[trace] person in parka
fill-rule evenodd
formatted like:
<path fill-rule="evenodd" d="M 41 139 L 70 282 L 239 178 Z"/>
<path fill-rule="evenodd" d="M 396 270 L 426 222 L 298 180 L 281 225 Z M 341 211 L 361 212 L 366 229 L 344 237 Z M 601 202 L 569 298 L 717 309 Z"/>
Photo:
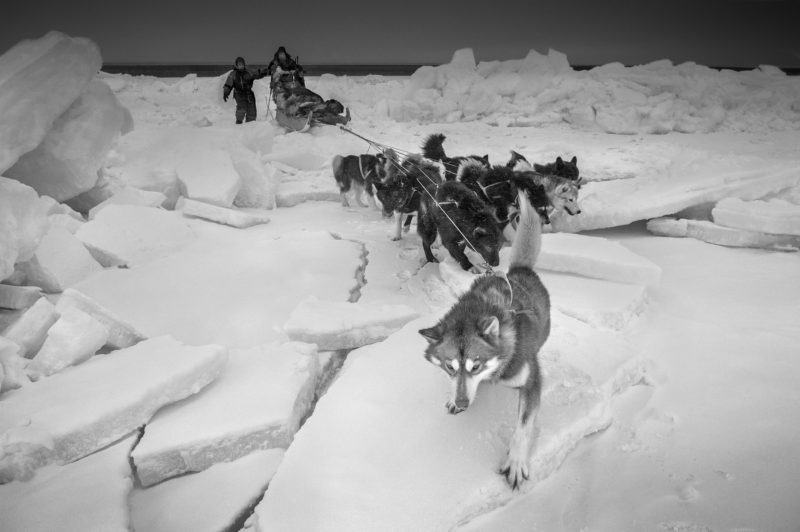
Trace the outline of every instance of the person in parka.
<path fill-rule="evenodd" d="M 277 51 L 276 51 L 272 60 L 267 67 L 267 70 L 270 76 L 278 69 L 285 72 L 294 72 L 296 80 L 297 79 L 301 86 L 305 87 L 304 72 L 303 67 L 299 65 L 296 58 L 292 58 L 283 46 L 280 46 Z"/>
<path fill-rule="evenodd" d="M 227 102 L 229 96 L 232 90 L 236 101 L 236 109 L 235 114 L 236 120 L 236 124 L 241 124 L 243 120 L 247 122 L 254 121 L 257 115 L 255 95 L 252 89 L 254 80 L 263 78 L 268 75 L 268 70 L 264 69 L 257 70 L 255 74 L 250 72 L 246 67 L 245 59 L 241 57 L 237 57 L 234 64 L 234 68 L 230 73 L 227 78 L 223 88 L 223 100 Z"/>

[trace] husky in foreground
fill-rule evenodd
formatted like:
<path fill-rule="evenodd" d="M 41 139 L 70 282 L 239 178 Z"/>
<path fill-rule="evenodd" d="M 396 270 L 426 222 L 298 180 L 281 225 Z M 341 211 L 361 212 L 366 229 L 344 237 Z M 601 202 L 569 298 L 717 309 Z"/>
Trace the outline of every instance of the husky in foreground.
<path fill-rule="evenodd" d="M 512 245 L 511 260 L 507 276 L 488 274 L 475 280 L 470 288 L 435 326 L 418 331 L 429 341 L 424 357 L 447 373 L 452 383 L 452 395 L 446 406 L 450 414 L 460 413 L 470 406 L 482 381 L 497 382 L 519 390 L 517 425 L 511 439 L 507 458 L 500 471 L 514 490 L 529 477 L 528 463 L 534 432 L 535 414 L 540 402 L 541 382 L 538 353 L 550 333 L 550 302 L 548 292 L 533 268 L 541 246 L 541 220 L 523 190 L 518 195 L 520 207 L 520 223 Z"/>

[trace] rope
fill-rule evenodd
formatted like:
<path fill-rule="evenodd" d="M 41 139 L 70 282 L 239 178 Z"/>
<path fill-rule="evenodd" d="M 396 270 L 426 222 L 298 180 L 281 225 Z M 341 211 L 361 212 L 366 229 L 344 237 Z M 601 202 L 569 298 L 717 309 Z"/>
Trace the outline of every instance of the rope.
<path fill-rule="evenodd" d="M 477 250 L 468 238 L 449 215 L 442 206 L 443 204 L 458 203 L 454 202 L 438 202 L 434 195 L 429 191 L 417 177 L 416 181 L 453 226 L 463 238 L 466 244 L 479 256 L 483 259 L 482 266 L 486 268 L 489 273 L 494 273 L 494 270 Z M 340 124 L 338 127 L 342 130 L 351 134 L 363 140 L 377 149 L 381 150 L 384 155 L 387 150 L 391 150 L 395 153 L 403 153 L 410 155 L 413 153 L 395 148 L 388 145 L 379 143 L 367 138 Z M 436 182 L 412 160 L 406 159 L 412 165 L 424 175 L 438 190 L 439 183 Z M 398 162 L 391 158 L 387 158 L 404 176 L 409 177 L 409 175 L 403 167 Z"/>

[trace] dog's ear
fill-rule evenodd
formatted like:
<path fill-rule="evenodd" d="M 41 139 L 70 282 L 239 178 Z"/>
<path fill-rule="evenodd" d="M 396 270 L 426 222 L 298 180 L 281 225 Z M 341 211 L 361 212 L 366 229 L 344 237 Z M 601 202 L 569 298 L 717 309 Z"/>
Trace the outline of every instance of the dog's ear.
<path fill-rule="evenodd" d="M 570 162 L 573 164 L 577 165 L 577 157 L 575 156 L 574 155 Z"/>
<path fill-rule="evenodd" d="M 418 331 L 431 345 L 435 345 L 441 342 L 443 337 L 443 332 L 440 326 L 436 324 L 436 326 L 430 328 L 422 329 Z"/>
<path fill-rule="evenodd" d="M 494 343 L 500 335 L 500 324 L 498 318 L 493 315 L 489 315 L 483 317 L 478 320 L 478 329 L 482 337 Z"/>
<path fill-rule="evenodd" d="M 556 168 L 559 169 L 563 168 L 564 164 L 564 163 L 561 157 L 559 155 L 556 160 Z"/>

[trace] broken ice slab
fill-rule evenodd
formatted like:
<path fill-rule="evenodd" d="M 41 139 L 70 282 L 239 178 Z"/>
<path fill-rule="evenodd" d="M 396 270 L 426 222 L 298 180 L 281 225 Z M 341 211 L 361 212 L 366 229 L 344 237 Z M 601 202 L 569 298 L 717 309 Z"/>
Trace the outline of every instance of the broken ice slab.
<path fill-rule="evenodd" d="M 20 347 L 15 343 L 0 335 L 0 393 L 19 388 L 30 383 L 30 380 L 25 372 L 27 361 L 19 355 Z"/>
<path fill-rule="evenodd" d="M 129 433 L 148 421 L 159 408 L 194 394 L 214 380 L 224 369 L 227 359 L 227 350 L 220 346 L 189 347 L 167 336 L 144 341 L 132 347 L 96 357 L 85 363 L 4 395 L 0 418 L 0 483 L 30 478 L 35 470 L 51 463 L 66 464 L 88 455 Z"/>
<path fill-rule="evenodd" d="M 277 447 L 288 448 L 301 421 L 309 413 L 319 372 L 316 346 L 294 342 L 231 350 L 227 367 L 221 377 L 203 393 L 161 411 L 147 424 L 143 438 L 132 454 L 138 477 L 144 487 L 183 473 L 203 470 L 217 463 L 236 459 L 255 450 Z"/>
<path fill-rule="evenodd" d="M 199 218 L 234 227 L 241 228 L 246 228 L 256 225 L 268 223 L 270 219 L 266 214 L 261 214 L 253 212 L 247 212 L 215 205 L 185 198 L 181 198 L 176 205 L 176 209 L 182 211 L 185 216 Z"/>
<path fill-rule="evenodd" d="M 25 309 L 33 305 L 41 296 L 41 289 L 37 286 L 16 286 L 0 283 L 0 308 L 15 310 Z"/>
<path fill-rule="evenodd" d="M 32 479 L 0 485 L 0 530 L 8 532 L 94 531 L 98 532 L 113 531 L 123 532 L 131 530 L 128 503 L 128 498 L 133 486 L 128 459 L 128 454 L 136 437 L 128 437 L 123 440 L 103 450 L 68 465 L 53 465 L 40 469 Z"/>
<path fill-rule="evenodd" d="M 0 56 L 0 114 L 3 118 L 0 128 L 0 175 L 13 165 L 21 155 L 34 149 L 39 145 L 58 117 L 62 115 L 79 96 L 101 67 L 102 61 L 99 48 L 95 43 L 83 38 L 73 38 L 52 30 L 40 39 L 21 41 Z"/>
<path fill-rule="evenodd" d="M 543 234 L 541 250 L 535 268 L 540 269 L 570 273 L 629 284 L 656 285 L 660 282 L 662 268 L 647 259 L 627 249 L 623 245 L 604 238 L 564 233 Z"/>
<path fill-rule="evenodd" d="M 497 471 L 505 458 L 517 411 L 517 391 L 506 387 L 486 383 L 479 388 L 476 400 L 465 412 L 451 417 L 444 406 L 451 392 L 446 374 L 422 358 L 426 343 L 417 331 L 436 322 L 433 315 L 410 323 L 385 341 L 353 351 L 338 378 L 298 434 L 255 512 L 256 530 L 314 530 L 318 532 L 353 530 L 450 530 L 464 518 L 508 501 L 515 495 Z M 543 399 L 538 419 L 539 436 L 534 440 L 529 481 L 521 487 L 524 492 L 557 469 L 567 455 L 584 437 L 606 427 L 612 420 L 611 400 L 617 394 L 643 379 L 643 365 L 635 363 L 637 350 L 614 331 L 599 330 L 556 314 L 556 329 L 542 351 Z M 587 356 L 599 361 L 570 360 L 570 351 L 575 345 L 592 350 Z M 571 333 L 576 322 L 578 333 Z"/>
<path fill-rule="evenodd" d="M 101 265 L 108 267 L 124 265 L 134 266 L 172 253 L 194 239 L 196 235 L 180 216 L 172 212 L 157 208 L 128 205 L 112 204 L 99 211 L 93 220 L 86 223 L 76 232 L 76 237 L 82 241 Z"/>
<path fill-rule="evenodd" d="M 230 530 L 244 512 L 261 498 L 283 457 L 284 449 L 267 449 L 253 452 L 232 462 L 216 464 L 203 472 L 182 476 L 146 489 L 134 489 L 131 498 L 131 514 L 133 529 L 137 532 L 213 531 Z"/>
<path fill-rule="evenodd" d="M 64 113 L 59 116 L 36 148 L 21 155 L 18 161 L 4 174 L 32 186 L 39 194 L 49 196 L 59 201 L 69 200 L 93 188 L 98 180 L 98 172 L 105 162 L 107 154 L 120 133 L 126 118 L 126 112 L 108 86 L 102 82 L 93 80 L 89 82 L 79 96 Z"/>
<path fill-rule="evenodd" d="M 45 234 L 31 259 L 20 265 L 20 269 L 26 274 L 26 281 L 30 284 L 38 286 L 47 292 L 58 293 L 104 268 L 95 260 L 80 240 L 65 228 L 57 226 L 51 226 Z"/>
<path fill-rule="evenodd" d="M 48 330 L 58 319 L 59 313 L 53 305 L 46 298 L 41 297 L 3 332 L 3 336 L 14 342 L 20 346 L 20 356 L 31 358 L 36 354 L 44 341 Z"/>
<path fill-rule="evenodd" d="M 15 180 L 0 176 L 0 251 L 0 280 L 5 280 L 14 274 L 16 262 L 29 260 L 38 246 L 41 239 L 48 227 L 47 211 L 49 207 L 48 202 L 42 201 L 34 189 Z"/>
<path fill-rule="evenodd" d="M 196 150 L 191 157 L 182 158 L 176 162 L 175 169 L 180 180 L 185 186 L 187 196 L 193 199 L 205 201 L 223 206 L 231 206 L 238 193 L 242 181 L 234 166 L 228 151 L 219 147 L 206 150 Z"/>
<path fill-rule="evenodd" d="M 131 346 L 145 339 L 145 335 L 137 330 L 118 316 L 78 290 L 70 288 L 64 291 L 57 302 L 56 308 L 60 313 L 69 308 L 76 308 L 90 315 L 104 325 L 108 331 L 108 337 L 107 346 L 117 349 Z"/>
<path fill-rule="evenodd" d="M 134 205 L 157 208 L 163 205 L 167 200 L 166 194 L 156 191 L 148 191 L 126 186 L 116 192 L 106 200 L 98 204 L 89 210 L 88 217 L 91 221 L 101 210 L 109 205 Z"/>
<path fill-rule="evenodd" d="M 284 331 L 293 340 L 318 344 L 319 350 L 331 350 L 351 349 L 381 341 L 410 321 L 419 316 L 418 312 L 406 305 L 388 305 L 353 303 L 334 301 L 324 301 L 312 296 L 296 305 L 284 327 Z"/>
<path fill-rule="evenodd" d="M 800 236 L 800 206 L 781 199 L 746 201 L 736 198 L 727 198 L 718 202 L 712 210 L 712 218 L 715 223 L 724 226 L 751 231 L 776 235 L 789 235 Z"/>
<path fill-rule="evenodd" d="M 88 314 L 74 307 L 65 308 L 58 320 L 49 330 L 43 345 L 27 367 L 27 373 L 33 380 L 37 380 L 43 376 L 49 376 L 69 366 L 80 364 L 91 358 L 108 340 L 108 331 L 105 326 Z"/>
<path fill-rule="evenodd" d="M 731 247 L 744 247 L 783 250 L 800 250 L 800 236 L 788 235 L 778 235 L 748 230 L 722 226 L 710 221 L 681 219 L 664 217 L 648 221 L 647 229 L 656 235 L 674 237 L 690 237 L 713 244 Z"/>

